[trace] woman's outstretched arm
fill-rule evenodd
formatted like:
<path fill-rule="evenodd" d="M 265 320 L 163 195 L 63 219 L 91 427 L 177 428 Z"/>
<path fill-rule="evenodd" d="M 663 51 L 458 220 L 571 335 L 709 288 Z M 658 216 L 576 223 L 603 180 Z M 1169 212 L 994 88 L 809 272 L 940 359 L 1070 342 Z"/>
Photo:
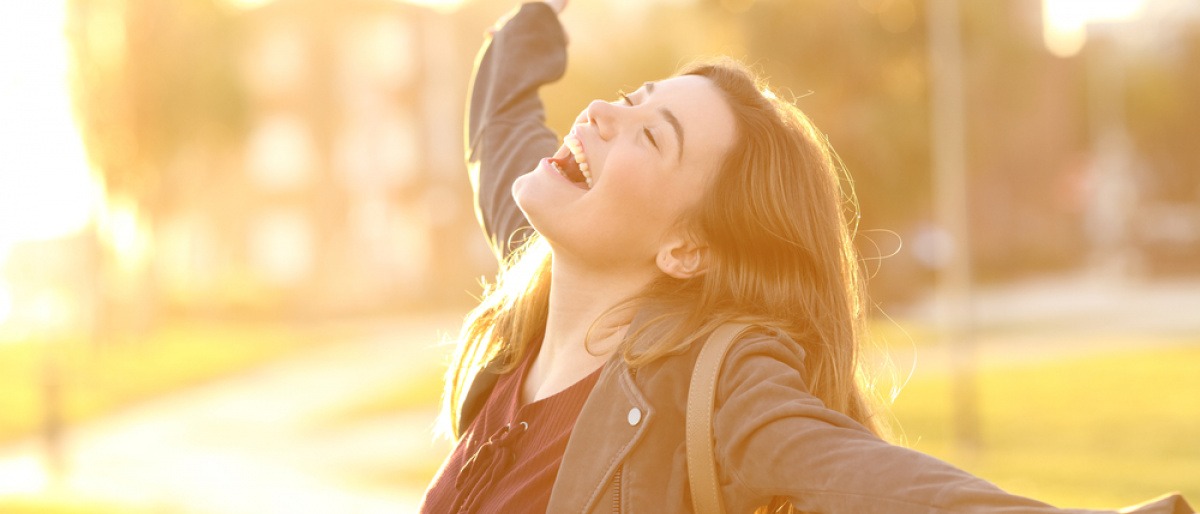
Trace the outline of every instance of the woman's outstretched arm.
<path fill-rule="evenodd" d="M 533 169 L 541 158 L 551 156 L 560 144 L 557 135 L 545 125 L 544 107 L 538 95 L 539 87 L 560 78 L 566 69 L 566 37 L 556 15 L 566 1 L 554 0 L 558 3 L 538 2 L 525 4 L 509 19 L 492 32 L 480 53 L 474 70 L 467 114 L 467 163 L 475 200 L 476 213 L 494 253 L 502 259 L 520 244 L 522 230 L 528 230 L 528 224 L 512 198 L 511 186 L 515 178 Z"/>
<path fill-rule="evenodd" d="M 930 456 L 885 442 L 851 419 L 827 407 L 808 391 L 804 375 L 803 354 L 792 341 L 764 335 L 752 335 L 735 344 L 722 367 L 714 424 L 718 465 L 727 512 L 747 512 L 775 495 L 787 496 L 803 512 L 915 514 L 1029 514 L 1094 513 L 1114 511 L 1062 510 L 1038 501 L 1009 494 L 990 483 Z M 1173 496 L 1123 512 L 1142 514 L 1172 514 L 1193 512 L 1179 496 Z"/>

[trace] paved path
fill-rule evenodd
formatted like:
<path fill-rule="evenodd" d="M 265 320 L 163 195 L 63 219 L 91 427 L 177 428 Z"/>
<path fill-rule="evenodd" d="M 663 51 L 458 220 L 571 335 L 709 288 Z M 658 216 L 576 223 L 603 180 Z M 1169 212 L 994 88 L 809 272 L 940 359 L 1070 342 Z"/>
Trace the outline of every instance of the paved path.
<path fill-rule="evenodd" d="M 972 302 L 973 322 L 981 332 L 1001 336 L 1013 332 L 1105 334 L 1103 333 L 1200 336 L 1200 278 L 1167 279 L 1146 282 L 1091 279 L 1085 276 L 1056 276 L 1029 280 L 997 287 L 979 287 Z M 936 319 L 935 305 L 931 298 L 897 310 L 904 319 L 929 322 Z"/>
<path fill-rule="evenodd" d="M 1200 346 L 1200 278 L 1144 282 L 1099 280 L 1085 276 L 1055 276 L 996 287 L 979 287 L 971 302 L 972 342 L 977 363 L 984 366 L 1019 365 L 1069 357 L 1136 349 L 1185 345 Z M 915 364 L 917 373 L 947 372 L 951 369 L 953 356 L 946 341 L 901 341 L 889 341 L 896 365 L 905 372 Z M 924 327 L 936 327 L 939 321 L 939 310 L 934 299 L 930 298 L 911 305 L 887 311 L 902 325 L 909 323 Z"/>
<path fill-rule="evenodd" d="M 312 420 L 353 400 L 396 383 L 396 377 L 443 364 L 448 348 L 434 346 L 440 334 L 456 331 L 461 312 L 382 323 L 365 339 L 318 347 L 238 377 L 186 391 L 74 429 L 69 434 L 67 487 L 73 494 L 176 514 L 333 514 L 413 512 L 422 492 L 416 486 L 367 485 L 352 478 L 363 469 L 394 469 L 397 462 L 436 460 L 448 450 L 446 443 L 434 443 L 429 434 L 434 412 L 414 412 L 332 429 L 314 430 Z M 1061 278 L 980 291 L 974 303 L 981 360 L 988 363 L 1020 362 L 1116 350 L 1136 341 L 1160 341 L 1164 344 L 1200 344 L 1200 281 L 1116 285 Z M 35 440 L 0 448 L 0 495 L 39 492 L 45 486 Z M 948 371 L 950 361 L 938 346 L 916 345 L 918 373 Z M 902 322 L 934 323 L 931 302 L 892 311 Z M 898 356 L 897 365 L 904 370 L 910 362 Z"/>
<path fill-rule="evenodd" d="M 397 378 L 425 366 L 441 366 L 449 349 L 435 346 L 440 334 L 456 331 L 460 314 L 454 313 L 380 324 L 366 340 L 326 344 L 235 378 L 192 389 L 77 428 L 68 433 L 66 490 L 72 495 L 161 512 L 187 514 L 401 513 L 414 511 L 423 491 L 356 483 L 352 476 L 365 469 L 396 468 L 395 463 L 407 459 L 428 460 L 446 454 L 447 443 L 435 444 L 430 434 L 434 412 L 417 412 L 336 428 L 315 427 L 321 416 L 398 382 Z M 30 440 L 0 449 L 0 495 L 39 493 L 46 485 L 36 441 Z"/>

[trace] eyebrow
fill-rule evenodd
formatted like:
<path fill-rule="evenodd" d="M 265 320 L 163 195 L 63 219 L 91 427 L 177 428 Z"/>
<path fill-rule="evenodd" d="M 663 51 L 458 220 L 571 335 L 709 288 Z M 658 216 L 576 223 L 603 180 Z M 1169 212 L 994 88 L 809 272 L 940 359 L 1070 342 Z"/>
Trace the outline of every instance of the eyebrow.
<path fill-rule="evenodd" d="M 662 115 L 675 131 L 678 142 L 678 160 L 682 161 L 682 153 L 684 141 L 684 132 L 681 124 L 675 115 L 665 107 L 661 107 L 659 110 Z M 643 85 L 649 95 L 653 94 L 655 89 L 655 82 L 646 82 Z"/>

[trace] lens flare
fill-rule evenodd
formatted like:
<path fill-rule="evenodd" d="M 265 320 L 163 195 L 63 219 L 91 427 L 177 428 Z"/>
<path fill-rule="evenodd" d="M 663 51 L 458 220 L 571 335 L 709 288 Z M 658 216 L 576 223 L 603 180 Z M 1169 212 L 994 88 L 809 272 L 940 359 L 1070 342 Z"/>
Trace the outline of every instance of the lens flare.
<path fill-rule="evenodd" d="M 88 164 L 82 140 L 73 117 L 68 80 L 68 46 L 64 34 L 65 6 L 63 2 L 6 2 L 0 5 L 0 119 L 5 120 L 0 126 L 0 250 L 24 241 L 52 239 L 76 233 L 87 226 L 98 204 L 100 187 Z"/>
<path fill-rule="evenodd" d="M 1043 0 L 1043 13 L 1044 39 L 1046 48 L 1059 57 L 1069 57 L 1078 53 L 1082 48 L 1087 36 L 1087 23 L 1092 22 L 1129 20 L 1137 16 L 1143 9 L 1145 0 Z"/>
<path fill-rule="evenodd" d="M 12 313 L 13 302 L 12 301 L 12 296 L 7 285 L 2 281 L 0 281 L 0 327 L 6 324 Z"/>

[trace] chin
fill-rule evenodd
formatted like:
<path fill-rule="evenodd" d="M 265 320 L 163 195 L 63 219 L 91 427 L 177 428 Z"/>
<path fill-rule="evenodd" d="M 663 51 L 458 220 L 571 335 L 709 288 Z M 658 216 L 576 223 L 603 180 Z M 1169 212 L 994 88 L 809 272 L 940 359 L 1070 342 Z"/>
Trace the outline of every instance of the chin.
<path fill-rule="evenodd" d="M 528 208 L 538 203 L 538 197 L 543 195 L 539 195 L 538 191 L 539 187 L 534 178 L 532 171 L 516 178 L 511 187 L 511 194 L 514 201 L 519 208 L 528 215 Z"/>
<path fill-rule="evenodd" d="M 516 204 L 530 222 L 536 229 L 538 220 L 556 217 L 561 217 L 561 213 L 573 199 L 561 185 L 550 181 L 546 175 L 535 170 L 518 177 L 514 182 L 511 189 L 512 196 Z"/>
<path fill-rule="evenodd" d="M 561 206 L 556 207 L 552 199 L 551 191 L 548 191 L 544 184 L 538 184 L 536 178 L 530 173 L 517 178 L 512 187 L 512 196 L 516 205 L 524 214 L 528 221 L 538 232 L 542 232 L 545 220 L 552 219 L 555 211 L 560 210 Z"/>

